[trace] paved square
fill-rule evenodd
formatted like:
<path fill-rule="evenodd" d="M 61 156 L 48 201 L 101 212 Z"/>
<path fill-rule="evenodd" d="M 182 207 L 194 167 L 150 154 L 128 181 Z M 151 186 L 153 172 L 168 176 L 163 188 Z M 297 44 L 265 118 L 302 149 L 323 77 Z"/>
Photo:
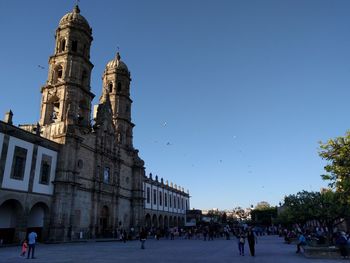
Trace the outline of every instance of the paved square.
<path fill-rule="evenodd" d="M 235 238 L 230 240 L 218 239 L 213 241 L 193 240 L 185 240 L 181 239 L 173 240 L 146 240 L 146 250 L 140 250 L 140 242 L 136 241 L 130 241 L 126 243 L 116 242 L 97 242 L 77 243 L 55 244 L 51 245 L 39 244 L 36 248 L 36 259 L 24 259 L 19 256 L 20 252 L 20 247 L 0 248 L 0 262 L 13 263 L 17 262 L 50 263 L 72 263 L 89 262 L 94 263 L 111 262 L 118 263 L 149 262 L 156 263 L 165 262 L 169 263 L 174 262 L 196 262 L 200 263 L 211 262 L 252 262 L 265 263 L 269 262 L 278 263 L 320 262 L 325 263 L 338 262 L 340 260 L 308 259 L 301 255 L 295 253 L 295 245 L 285 245 L 282 239 L 274 236 L 259 237 L 256 249 L 256 257 L 254 258 L 249 255 L 249 250 L 246 243 L 246 255 L 243 257 L 238 254 L 237 242 Z"/>

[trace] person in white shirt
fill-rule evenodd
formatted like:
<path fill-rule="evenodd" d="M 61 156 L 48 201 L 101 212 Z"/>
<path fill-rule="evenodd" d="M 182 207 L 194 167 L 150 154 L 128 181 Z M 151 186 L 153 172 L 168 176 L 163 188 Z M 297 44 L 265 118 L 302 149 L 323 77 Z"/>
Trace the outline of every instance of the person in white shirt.
<path fill-rule="evenodd" d="M 29 233 L 28 238 L 28 243 L 29 247 L 27 257 L 28 260 L 30 257 L 30 253 L 32 252 L 32 256 L 31 258 L 34 259 L 35 257 L 34 258 L 35 247 L 37 236 L 36 232 L 32 231 L 33 232 Z"/>

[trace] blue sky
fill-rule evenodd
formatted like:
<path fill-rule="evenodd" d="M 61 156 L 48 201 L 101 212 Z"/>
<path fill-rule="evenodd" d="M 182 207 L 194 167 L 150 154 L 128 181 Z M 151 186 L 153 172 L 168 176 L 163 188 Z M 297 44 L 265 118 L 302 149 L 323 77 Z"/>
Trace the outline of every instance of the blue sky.
<path fill-rule="evenodd" d="M 263 200 L 275 205 L 286 195 L 302 190 L 318 190 L 328 184 L 320 179 L 325 164 L 318 156 L 318 142 L 344 134 L 349 127 L 350 67 L 350 2 L 337 0 L 243 1 L 214 1 L 196 0 L 158 1 L 154 0 L 106 1 L 92 1 L 82 0 L 79 5 L 83 16 L 89 21 L 94 37 L 91 50 L 91 60 L 94 65 L 91 87 L 97 98 L 101 95 L 103 70 L 108 61 L 114 58 L 118 45 L 123 59 L 132 73 L 131 91 L 133 100 L 134 146 L 140 150 L 140 155 L 145 161 L 146 171 L 189 189 L 193 208 L 212 208 L 229 209 L 239 205 L 245 207 Z M 13 110 L 15 124 L 36 123 L 39 117 L 40 105 L 40 88 L 46 82 L 48 57 L 54 52 L 54 34 L 61 16 L 72 10 L 75 1 L 14 1 L 0 1 L 0 31 L 2 35 L 0 45 L 0 113 L 4 114 L 9 109 Z"/>

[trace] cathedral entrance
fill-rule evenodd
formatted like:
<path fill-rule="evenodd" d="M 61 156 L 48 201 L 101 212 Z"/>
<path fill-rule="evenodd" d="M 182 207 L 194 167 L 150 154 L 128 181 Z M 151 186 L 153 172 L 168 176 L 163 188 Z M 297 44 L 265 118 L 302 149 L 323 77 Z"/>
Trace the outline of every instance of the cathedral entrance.
<path fill-rule="evenodd" d="M 108 237 L 109 233 L 108 225 L 109 221 L 109 210 L 107 206 L 103 206 L 102 210 L 101 208 L 100 221 L 100 233 L 102 236 L 103 237 Z"/>
<path fill-rule="evenodd" d="M 23 208 L 21 204 L 16 200 L 12 199 L 4 202 L 0 207 L 0 241 L 4 244 L 12 243 L 15 242 L 16 229 L 20 224 L 20 220 L 23 219 Z M 23 235 L 25 234 L 24 232 Z"/>
<path fill-rule="evenodd" d="M 28 217 L 27 228 L 27 234 L 28 234 L 33 231 L 37 233 L 38 239 L 37 237 L 38 242 L 43 241 L 43 236 L 45 235 L 44 231 L 47 230 L 44 223 L 48 221 L 48 210 L 49 210 L 46 204 L 42 203 L 36 203 L 31 209 Z"/>

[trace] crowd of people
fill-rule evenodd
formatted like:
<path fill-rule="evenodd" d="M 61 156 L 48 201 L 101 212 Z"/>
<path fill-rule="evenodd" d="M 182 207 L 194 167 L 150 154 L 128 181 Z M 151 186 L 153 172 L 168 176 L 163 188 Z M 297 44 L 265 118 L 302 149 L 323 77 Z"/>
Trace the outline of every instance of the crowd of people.
<path fill-rule="evenodd" d="M 322 246 L 327 245 L 334 245 L 339 248 L 339 252 L 343 258 L 349 258 L 350 242 L 350 233 L 336 229 L 334 229 L 331 231 L 326 227 L 319 227 L 321 226 L 314 227 L 306 226 L 300 227 L 299 225 L 295 225 L 292 229 L 284 229 L 283 234 L 285 242 L 289 244 L 295 240 L 297 245 L 296 253 L 300 253 L 306 245 L 318 245 Z"/>
<path fill-rule="evenodd" d="M 332 233 L 325 227 L 309 227 L 305 226 L 301 227 L 297 225 L 290 229 L 286 229 L 274 227 L 250 227 L 246 225 L 231 227 L 228 225 L 222 226 L 211 224 L 198 227 L 194 227 L 184 228 L 174 227 L 166 229 L 153 228 L 149 229 L 142 228 L 139 233 L 133 233 L 133 230 L 128 233 L 124 230 L 118 231 L 117 235 L 120 241 L 125 242 L 131 238 L 130 232 L 134 234 L 141 242 L 141 249 L 145 249 L 145 243 L 147 238 L 151 237 L 157 240 L 163 238 L 172 240 L 177 239 L 194 239 L 206 241 L 213 241 L 218 238 L 229 240 L 233 237 L 237 242 L 238 251 L 240 256 L 245 256 L 245 245 L 247 242 L 251 256 L 255 257 L 255 246 L 258 241 L 258 236 L 263 235 L 274 235 L 278 234 L 280 237 L 284 237 L 285 242 L 289 244 L 295 241 L 296 245 L 296 253 L 301 253 L 306 245 L 327 245 L 332 244 L 338 247 L 342 258 L 349 258 L 350 244 L 350 233 L 348 232 L 333 230 Z M 37 235 L 33 230 L 22 243 L 20 257 L 34 258 L 35 246 Z"/>
<path fill-rule="evenodd" d="M 148 236 L 158 240 L 161 238 L 171 239 L 172 240 L 176 238 L 189 239 L 194 239 L 206 241 L 213 241 L 217 238 L 224 238 L 229 241 L 232 237 L 237 240 L 239 255 L 244 256 L 245 254 L 245 244 L 248 243 L 249 248 L 251 256 L 255 256 L 255 245 L 257 242 L 257 228 L 254 228 L 246 226 L 231 228 L 227 225 L 223 227 L 219 227 L 211 224 L 200 227 L 182 228 L 175 227 L 164 230 L 156 229 L 152 228 L 148 230 L 142 229 L 139 234 L 139 238 L 141 242 L 141 249 L 145 249 L 145 242 Z M 268 233 L 263 231 L 259 231 L 260 235 Z"/>

